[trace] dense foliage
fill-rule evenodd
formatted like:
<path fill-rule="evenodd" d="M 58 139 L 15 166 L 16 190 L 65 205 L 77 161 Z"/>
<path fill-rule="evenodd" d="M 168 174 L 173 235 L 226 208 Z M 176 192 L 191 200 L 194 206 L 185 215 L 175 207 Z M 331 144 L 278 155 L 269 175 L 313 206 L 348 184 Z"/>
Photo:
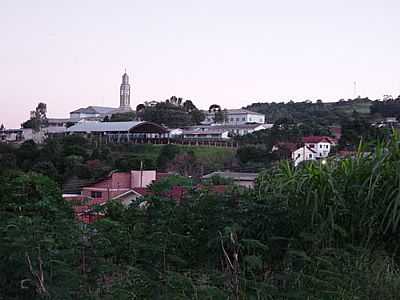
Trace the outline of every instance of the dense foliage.
<path fill-rule="evenodd" d="M 235 150 L 231 149 L 204 147 L 189 147 L 174 145 L 163 145 L 141 144 L 134 145 L 116 144 L 99 144 L 95 141 L 79 136 L 72 135 L 61 138 L 47 139 L 45 143 L 39 145 L 29 140 L 19 146 L 0 143 L 0 170 L 17 169 L 24 171 L 33 171 L 48 176 L 61 184 L 70 182 L 72 180 L 80 180 L 86 183 L 93 181 L 105 176 L 112 170 L 126 171 L 137 170 L 141 168 L 162 171 L 167 171 L 192 176 L 200 176 L 207 172 L 211 172 L 231 166 L 235 160 L 234 156 Z"/>
<path fill-rule="evenodd" d="M 191 100 L 182 101 L 184 99 L 173 96 L 169 99 L 163 102 L 157 102 L 151 105 L 138 105 L 137 110 L 137 114 L 139 118 L 146 121 L 150 121 L 158 124 L 162 124 L 170 128 L 177 128 L 200 124 L 204 119 L 205 117 L 202 111 L 201 111 L 195 106 Z"/>
<path fill-rule="evenodd" d="M 400 292 L 399 253 L 400 223 L 400 144 L 397 136 L 393 136 L 388 143 L 375 145 L 374 151 L 366 153 L 361 145 L 356 157 L 340 160 L 332 160 L 325 164 L 314 162 L 295 168 L 286 161 L 260 175 L 254 190 L 226 188 L 224 193 L 216 193 L 209 189 L 196 189 L 188 179 L 176 177 L 162 182 L 154 188 L 155 194 L 147 197 L 125 209 L 120 204 L 111 202 L 104 208 L 105 218 L 84 229 L 73 220 L 71 209 L 61 199 L 54 183 L 40 175 L 16 173 L 1 175 L 0 262 L 2 273 L 0 277 L 0 295 L 5 299 L 182 299 L 390 299 L 397 299 Z M 188 192 L 179 204 L 161 193 L 175 184 L 189 188 Z"/>
<path fill-rule="evenodd" d="M 16 172 L 6 174 L 2 173 L 0 177 L 0 277 L 0 299 L 34 299 L 38 298 L 55 299 L 78 299 L 80 292 L 80 277 L 79 263 L 81 247 L 79 228 L 76 224 L 71 207 L 63 200 L 57 186 L 49 178 L 32 174 L 24 174 Z"/>

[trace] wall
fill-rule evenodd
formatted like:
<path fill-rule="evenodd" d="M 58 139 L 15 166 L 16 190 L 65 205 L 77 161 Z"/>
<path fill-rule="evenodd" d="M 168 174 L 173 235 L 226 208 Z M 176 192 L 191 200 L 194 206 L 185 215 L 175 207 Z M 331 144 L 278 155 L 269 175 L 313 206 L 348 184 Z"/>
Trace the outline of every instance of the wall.
<path fill-rule="evenodd" d="M 154 170 L 145 170 L 141 171 L 131 171 L 131 188 L 144 187 L 146 187 L 156 180 L 156 171 Z"/>

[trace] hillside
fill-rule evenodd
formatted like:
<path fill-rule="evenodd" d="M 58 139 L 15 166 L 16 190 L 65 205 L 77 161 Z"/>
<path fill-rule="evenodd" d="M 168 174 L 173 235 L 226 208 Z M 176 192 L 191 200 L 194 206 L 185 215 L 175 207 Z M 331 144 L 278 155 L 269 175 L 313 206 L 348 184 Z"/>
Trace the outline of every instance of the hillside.
<path fill-rule="evenodd" d="M 274 123 L 280 119 L 289 119 L 295 122 L 303 122 L 311 120 L 317 120 L 319 123 L 327 125 L 331 124 L 340 123 L 341 119 L 355 112 L 364 115 L 370 115 L 372 106 L 377 102 L 366 98 L 356 98 L 358 99 L 326 103 L 319 101 L 314 103 L 310 101 L 296 102 L 291 101 L 286 103 L 281 102 L 279 103 L 271 102 L 273 103 L 254 103 L 245 107 L 245 109 L 265 114 L 266 116 L 266 122 Z"/>

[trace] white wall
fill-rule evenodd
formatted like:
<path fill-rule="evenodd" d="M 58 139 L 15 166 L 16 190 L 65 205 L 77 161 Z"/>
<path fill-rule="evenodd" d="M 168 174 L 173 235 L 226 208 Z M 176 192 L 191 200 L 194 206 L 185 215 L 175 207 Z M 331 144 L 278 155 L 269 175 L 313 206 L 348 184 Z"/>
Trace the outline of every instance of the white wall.
<path fill-rule="evenodd" d="M 327 158 L 331 150 L 331 144 L 327 142 L 321 142 L 319 143 L 306 143 L 305 145 L 311 148 L 317 152 L 316 155 L 316 157 Z"/>
<path fill-rule="evenodd" d="M 305 146 L 302 147 L 292 152 L 292 160 L 294 161 L 294 165 L 296 166 L 300 163 L 306 160 L 316 160 L 315 153 L 314 153 Z"/>
<path fill-rule="evenodd" d="M 254 123 L 258 123 L 262 124 L 265 123 L 265 116 L 263 115 L 248 113 L 249 114 L 237 113 L 229 113 L 229 111 L 226 115 L 227 120 L 226 118 L 225 124 L 237 124 Z M 215 123 L 214 122 L 214 113 L 206 113 L 206 118 L 204 123 L 209 124 Z"/>

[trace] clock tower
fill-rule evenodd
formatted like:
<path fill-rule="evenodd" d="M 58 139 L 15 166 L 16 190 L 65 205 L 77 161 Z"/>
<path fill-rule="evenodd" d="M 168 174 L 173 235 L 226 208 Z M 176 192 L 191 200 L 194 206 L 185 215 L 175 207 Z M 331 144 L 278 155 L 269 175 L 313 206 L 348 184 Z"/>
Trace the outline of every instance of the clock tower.
<path fill-rule="evenodd" d="M 130 106 L 130 89 L 129 78 L 125 71 L 122 77 L 122 82 L 120 88 L 120 105 L 119 109 L 123 111 L 128 111 L 132 110 Z"/>

